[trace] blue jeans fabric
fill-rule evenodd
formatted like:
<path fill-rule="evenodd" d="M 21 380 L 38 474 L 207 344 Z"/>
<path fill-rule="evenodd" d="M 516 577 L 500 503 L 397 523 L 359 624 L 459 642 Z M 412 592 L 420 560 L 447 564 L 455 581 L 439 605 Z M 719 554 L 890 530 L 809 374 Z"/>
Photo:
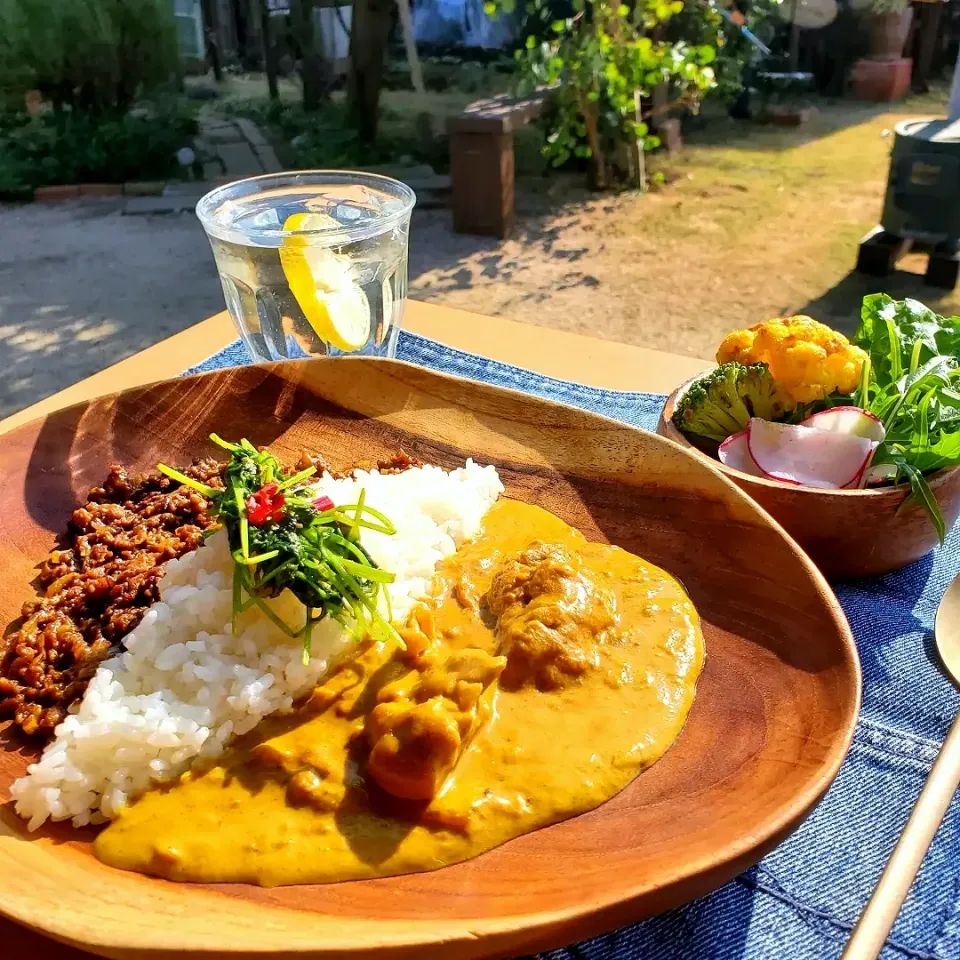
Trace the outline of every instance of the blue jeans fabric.
<path fill-rule="evenodd" d="M 677 910 L 594 939 L 542 954 L 539 960 L 809 960 L 839 957 L 846 939 L 870 893 L 920 791 L 951 720 L 960 708 L 960 696 L 937 669 L 931 631 L 937 602 L 960 567 L 960 528 L 955 528 L 943 547 L 898 573 L 839 587 L 837 591 L 855 634 L 864 674 L 863 708 L 851 751 L 828 795 L 795 834 L 752 869 L 714 893 Z M 881 957 L 885 960 L 960 960 L 960 800 L 955 798 Z M 402 331 L 396 357 L 443 372 L 507 387 L 586 409 L 653 430 L 665 398 L 655 394 L 603 390 L 562 381 L 453 349 Z M 238 340 L 189 373 L 251 363 L 245 347 Z"/>

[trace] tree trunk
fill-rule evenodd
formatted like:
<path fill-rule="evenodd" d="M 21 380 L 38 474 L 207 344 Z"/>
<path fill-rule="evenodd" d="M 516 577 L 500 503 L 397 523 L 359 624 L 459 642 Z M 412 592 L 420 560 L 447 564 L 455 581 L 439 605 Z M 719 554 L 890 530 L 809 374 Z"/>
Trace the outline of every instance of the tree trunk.
<path fill-rule="evenodd" d="M 257 36 L 257 23 L 253 20 L 250 0 L 231 0 L 230 7 L 236 35 L 237 55 L 241 65 L 247 70 L 257 70 L 259 46 Z"/>
<path fill-rule="evenodd" d="M 223 78 L 222 66 L 219 47 L 218 25 L 216 5 L 216 0 L 201 0 L 201 8 L 204 28 L 206 55 L 217 83 L 221 82 Z"/>
<path fill-rule="evenodd" d="M 379 99 L 383 78 L 383 70 L 393 4 L 393 0 L 354 0 L 350 42 L 350 70 L 348 78 L 347 101 L 349 114 L 362 140 L 372 143 L 376 137 L 379 114 Z"/>
<path fill-rule="evenodd" d="M 269 98 L 275 101 L 279 99 L 277 72 L 276 51 L 272 34 L 267 0 L 256 0 L 259 10 L 260 28 L 264 69 L 266 76 L 268 87 Z"/>
<path fill-rule="evenodd" d="M 647 192 L 647 180 L 645 158 L 645 136 L 633 136 L 630 145 L 632 164 L 631 176 L 633 180 L 633 186 L 641 192 Z M 642 124 L 641 94 L 637 89 L 634 94 L 634 120 L 637 125 Z"/>
<path fill-rule="evenodd" d="M 600 143 L 598 128 L 598 112 L 596 103 L 584 99 L 581 103 L 581 107 L 587 132 L 587 139 L 591 152 L 592 188 L 602 191 L 608 187 L 608 177 L 605 159 Z"/>
<path fill-rule="evenodd" d="M 327 97 L 329 87 L 327 66 L 319 49 L 313 12 L 313 0 L 292 0 L 291 13 L 297 42 L 300 48 L 301 58 L 301 75 L 304 111 L 317 111 Z"/>

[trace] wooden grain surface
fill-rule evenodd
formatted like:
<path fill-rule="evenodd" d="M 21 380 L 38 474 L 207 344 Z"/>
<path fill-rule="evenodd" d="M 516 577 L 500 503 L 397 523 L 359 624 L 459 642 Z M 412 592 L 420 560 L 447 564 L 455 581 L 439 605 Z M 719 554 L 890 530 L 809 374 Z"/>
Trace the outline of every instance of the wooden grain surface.
<path fill-rule="evenodd" d="M 867 490 L 825 490 L 786 484 L 752 476 L 726 466 L 696 450 L 671 421 L 679 390 L 674 390 L 668 398 L 661 415 L 658 432 L 684 447 L 726 475 L 775 518 L 797 542 L 832 582 L 885 574 L 915 561 L 930 552 L 938 543 L 938 535 L 925 510 L 918 503 L 904 504 L 911 492 L 908 485 Z M 939 471 L 929 478 L 929 486 L 939 504 L 948 531 L 960 514 L 960 468 Z"/>
<path fill-rule="evenodd" d="M 455 348 L 558 378 L 607 389 L 668 393 L 677 385 L 713 365 L 710 361 L 585 336 L 423 302 L 407 301 L 402 324 L 405 329 Z M 236 329 L 224 311 L 0 421 L 0 433 L 67 406 L 98 396 L 176 376 L 212 355 L 237 338 Z"/>
<path fill-rule="evenodd" d="M 338 466 L 392 452 L 398 445 L 428 461 L 451 467 L 469 456 L 498 465 L 510 495 L 545 506 L 592 537 L 616 542 L 678 575 L 702 614 L 708 655 L 695 706 L 680 739 L 661 761 L 597 811 L 520 838 L 475 860 L 428 874 L 338 885 L 263 889 L 240 885 L 178 885 L 105 868 L 90 855 L 89 837 L 59 825 L 30 838 L 8 803 L 0 807 L 0 910 L 61 940 L 84 944 L 103 956 L 157 960 L 195 950 L 206 956 L 457 958 L 507 956 L 570 942 L 697 897 L 739 873 L 793 830 L 825 791 L 848 749 L 859 706 L 859 667 L 849 628 L 828 586 L 803 554 L 735 486 L 690 454 L 658 437 L 576 410 L 388 361 L 340 359 L 221 371 L 83 404 L 0 436 L 0 615 L 12 620 L 29 591 L 37 563 L 52 545 L 70 510 L 114 460 L 146 468 L 160 457 L 178 463 L 210 450 L 205 439 L 210 430 L 271 444 L 280 455 L 294 456 L 302 446 L 319 448 Z M 30 752 L 12 737 L 0 757 L 0 799 L 28 762 Z"/>

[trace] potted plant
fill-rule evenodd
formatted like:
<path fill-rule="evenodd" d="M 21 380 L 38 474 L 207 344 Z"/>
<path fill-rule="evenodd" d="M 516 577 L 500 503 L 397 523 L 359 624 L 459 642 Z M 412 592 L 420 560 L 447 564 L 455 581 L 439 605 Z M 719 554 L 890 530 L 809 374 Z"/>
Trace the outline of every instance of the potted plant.
<path fill-rule="evenodd" d="M 867 32 L 869 45 L 868 58 L 875 60 L 896 60 L 901 58 L 912 20 L 913 12 L 908 0 L 866 0 L 860 7 Z"/>

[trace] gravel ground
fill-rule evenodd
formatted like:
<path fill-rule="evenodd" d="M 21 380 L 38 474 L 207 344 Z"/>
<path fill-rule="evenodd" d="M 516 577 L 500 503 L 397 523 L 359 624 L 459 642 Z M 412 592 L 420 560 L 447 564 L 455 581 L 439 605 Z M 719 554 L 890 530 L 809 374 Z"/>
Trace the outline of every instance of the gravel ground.
<path fill-rule="evenodd" d="M 200 224 L 191 213 L 123 216 L 121 200 L 92 199 L 22 206 L 0 206 L 0 366 L 6 372 L 0 383 L 0 416 L 7 415 L 222 310 L 223 299 L 210 249 Z M 493 277 L 513 277 L 509 259 L 504 261 L 498 241 L 452 234 L 448 210 L 416 212 L 412 234 L 410 272 L 414 296 L 443 301 L 447 291 L 452 305 L 509 315 L 515 292 L 502 304 L 487 283 Z M 528 274 L 551 284 L 555 264 L 583 254 L 552 247 L 547 230 L 524 226 L 524 237 L 539 229 L 543 241 L 524 258 L 524 271 L 541 258 L 545 266 Z M 476 286 L 474 302 L 455 295 Z M 530 291 L 532 297 L 546 298 L 539 289 Z M 560 296 L 565 288 L 561 281 L 554 292 Z M 549 308 L 562 308 L 562 299 Z"/>
<path fill-rule="evenodd" d="M 121 202 L 104 198 L 0 208 L 0 369 L 0 415 L 7 415 L 179 331 L 224 307 L 210 248 L 200 224 L 192 215 L 121 216 Z"/>

